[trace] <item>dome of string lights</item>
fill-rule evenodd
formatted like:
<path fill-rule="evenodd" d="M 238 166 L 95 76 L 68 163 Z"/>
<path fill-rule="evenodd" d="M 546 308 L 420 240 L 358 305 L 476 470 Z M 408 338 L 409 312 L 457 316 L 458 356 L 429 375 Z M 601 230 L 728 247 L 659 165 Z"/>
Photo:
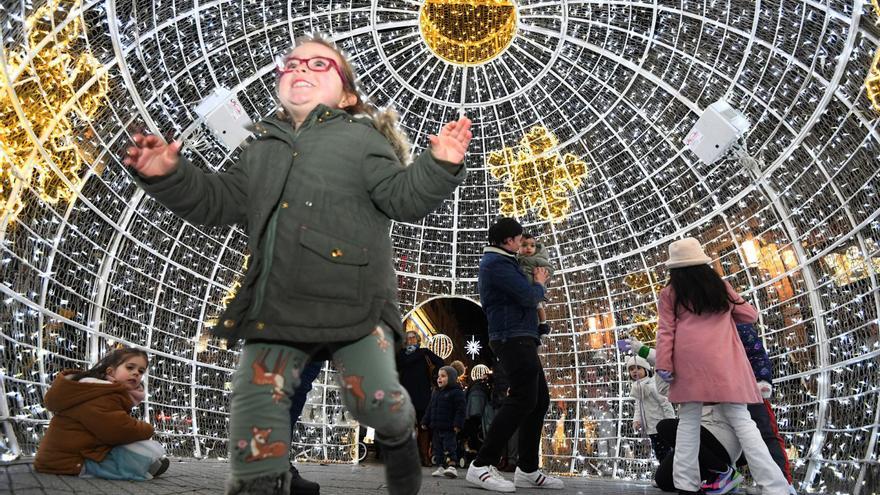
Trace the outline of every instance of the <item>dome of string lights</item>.
<path fill-rule="evenodd" d="M 137 188 L 120 160 L 132 134 L 141 130 L 184 141 L 186 155 L 201 169 L 223 171 L 237 159 L 242 146 L 226 147 L 195 109 L 219 87 L 236 96 L 241 112 L 255 122 L 276 108 L 273 58 L 304 33 L 326 33 L 349 55 L 363 90 L 379 106 L 395 106 L 418 152 L 442 123 L 464 112 L 475 121 L 466 181 L 444 205 L 419 223 L 395 223 L 391 232 L 403 311 L 441 294 L 478 299 L 475 277 L 488 226 L 500 214 L 515 215 L 548 249 L 557 272 L 550 282 L 547 310 L 552 330 L 542 350 L 552 399 L 541 449 L 544 469 L 574 475 L 646 480 L 654 468 L 649 444 L 630 424 L 633 407 L 616 339 L 633 335 L 650 342 L 655 336 L 657 291 L 665 279 L 665 246 L 677 237 L 694 236 L 704 243 L 715 267 L 759 309 L 761 332 L 775 369 L 773 405 L 800 490 L 868 494 L 880 487 L 880 410 L 878 320 L 880 309 L 880 128 L 880 7 L 876 1 L 596 1 L 466 0 L 214 1 L 43 0 L 0 4 L 3 46 L 0 54 L 0 328 L 3 361 L 0 370 L 0 452 L 5 460 L 33 455 L 49 418 L 41 399 L 57 370 L 86 366 L 115 344 L 149 348 L 148 399 L 139 410 L 174 456 L 225 458 L 229 384 L 239 351 L 204 333 L 240 282 L 248 260 L 243 227 L 210 228 L 184 223 Z M 351 463 L 357 426 L 343 410 L 331 368 L 318 378 L 293 440 L 298 459 Z M 728 158 L 707 166 L 682 142 L 704 110 L 722 97 L 752 123 L 742 140 L 755 166 Z M 483 11 L 483 25 L 467 17 Z"/>

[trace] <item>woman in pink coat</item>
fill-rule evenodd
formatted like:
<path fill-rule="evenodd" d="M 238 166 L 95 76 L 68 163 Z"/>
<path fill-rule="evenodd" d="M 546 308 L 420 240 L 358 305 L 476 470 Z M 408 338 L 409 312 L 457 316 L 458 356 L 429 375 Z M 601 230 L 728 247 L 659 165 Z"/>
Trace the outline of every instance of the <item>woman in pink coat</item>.
<path fill-rule="evenodd" d="M 735 323 L 753 323 L 758 319 L 755 309 L 735 292 L 708 264 L 712 260 L 704 253 L 697 239 L 687 238 L 670 243 L 668 265 L 671 281 L 660 293 L 656 367 L 658 376 L 670 383 L 669 400 L 681 404 L 673 466 L 673 481 L 680 494 L 702 493 L 698 459 L 702 403 L 718 403 L 717 410 L 724 415 L 738 437 L 753 475 L 765 495 L 788 495 L 788 485 L 783 473 L 773 461 L 747 408 L 747 404 L 763 402 L 753 373 L 735 327 Z"/>

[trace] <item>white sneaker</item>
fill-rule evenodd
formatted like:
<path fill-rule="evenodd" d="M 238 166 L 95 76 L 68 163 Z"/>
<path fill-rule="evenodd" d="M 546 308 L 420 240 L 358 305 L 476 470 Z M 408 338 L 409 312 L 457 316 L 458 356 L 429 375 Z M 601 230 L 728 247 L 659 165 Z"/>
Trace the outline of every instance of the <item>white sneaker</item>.
<path fill-rule="evenodd" d="M 518 466 L 515 471 L 514 478 L 516 487 L 529 488 L 554 489 L 564 489 L 564 482 L 558 478 L 546 475 L 539 470 L 529 473 L 523 472 Z"/>
<path fill-rule="evenodd" d="M 480 488 L 493 491 L 510 493 L 516 491 L 515 484 L 507 480 L 499 473 L 495 467 L 490 465 L 481 467 L 477 467 L 472 462 L 467 470 L 466 480 L 470 483 Z"/>
<path fill-rule="evenodd" d="M 457 478 L 458 476 L 457 470 L 455 467 L 450 465 L 444 471 L 444 475 L 448 478 Z"/>
<path fill-rule="evenodd" d="M 444 477 L 445 475 L 446 469 L 441 466 L 436 469 L 436 470 L 432 472 L 432 476 L 435 477 Z"/>

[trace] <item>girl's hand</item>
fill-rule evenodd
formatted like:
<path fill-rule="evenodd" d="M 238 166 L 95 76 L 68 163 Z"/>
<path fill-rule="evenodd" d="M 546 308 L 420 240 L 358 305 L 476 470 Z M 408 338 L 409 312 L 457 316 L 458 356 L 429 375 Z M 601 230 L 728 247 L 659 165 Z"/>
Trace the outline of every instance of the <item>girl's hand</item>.
<path fill-rule="evenodd" d="M 674 381 L 674 377 L 672 372 L 665 370 L 657 370 L 656 373 L 664 382 L 669 383 L 673 382 Z"/>
<path fill-rule="evenodd" d="M 181 146 L 181 142 L 177 140 L 167 145 L 159 136 L 151 135 L 145 136 L 139 133 L 133 136 L 134 146 L 129 147 L 123 163 L 131 167 L 142 177 L 147 178 L 165 176 L 175 171 L 179 163 L 179 153 Z"/>
<path fill-rule="evenodd" d="M 633 420 L 633 424 L 632 422 L 633 428 L 636 432 L 637 431 L 641 429 L 641 422 L 638 420 Z"/>
<path fill-rule="evenodd" d="M 457 121 L 448 122 L 443 127 L 438 135 L 429 135 L 429 141 L 431 145 L 431 154 L 435 159 L 455 163 L 461 163 L 464 159 L 467 148 L 472 138 L 471 127 L 471 121 L 467 117 L 463 117 Z"/>

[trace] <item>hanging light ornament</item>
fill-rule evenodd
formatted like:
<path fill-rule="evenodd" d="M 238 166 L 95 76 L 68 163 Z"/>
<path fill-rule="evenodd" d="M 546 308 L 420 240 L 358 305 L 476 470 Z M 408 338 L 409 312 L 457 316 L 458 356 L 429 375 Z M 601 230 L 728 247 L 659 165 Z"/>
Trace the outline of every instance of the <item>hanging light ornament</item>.
<path fill-rule="evenodd" d="M 472 360 L 475 360 L 480 353 L 482 347 L 480 342 L 472 335 L 470 340 L 466 344 L 466 353 L 469 354 Z"/>
<path fill-rule="evenodd" d="M 431 51 L 443 60 L 459 65 L 477 65 L 487 62 L 502 53 L 510 44 L 515 34 L 517 24 L 516 11 L 511 0 L 427 0 L 421 8 L 419 15 L 419 24 L 421 36 Z"/>
<path fill-rule="evenodd" d="M 443 359 L 447 358 L 452 354 L 454 346 L 451 338 L 444 334 L 437 334 L 432 337 L 428 345 L 428 348 L 437 355 Z"/>
<path fill-rule="evenodd" d="M 490 370 L 487 366 L 482 364 L 478 364 L 472 368 L 470 376 L 473 381 L 478 381 L 484 378 L 488 374 Z"/>
<path fill-rule="evenodd" d="M 567 217 L 570 207 L 569 193 L 581 186 L 587 174 L 587 168 L 585 162 L 573 154 L 568 153 L 561 157 L 554 151 L 558 144 L 558 138 L 545 127 L 535 125 L 521 139 L 518 148 L 505 148 L 490 152 L 487 162 L 493 177 L 504 182 L 506 187 L 499 192 L 500 214 L 507 216 L 520 217 L 526 214 L 528 210 L 535 210 L 540 217 L 555 223 L 561 222 Z"/>
<path fill-rule="evenodd" d="M 7 88 L 0 92 L 0 232 L 15 219 L 24 206 L 23 188 L 32 187 L 42 202 L 52 204 L 71 201 L 84 178 L 84 165 L 93 160 L 89 152 L 74 137 L 88 134 L 89 130 L 83 130 L 104 105 L 109 78 L 102 64 L 88 50 L 85 25 L 79 16 L 74 16 L 64 25 L 68 13 L 81 10 L 81 1 L 50 0 L 26 19 L 25 24 L 28 40 L 25 50 L 5 52 L 6 68 L 0 71 L 0 88 Z M 32 130 L 38 142 L 32 140 L 27 127 Z M 26 49 L 36 49 L 30 59 Z"/>

